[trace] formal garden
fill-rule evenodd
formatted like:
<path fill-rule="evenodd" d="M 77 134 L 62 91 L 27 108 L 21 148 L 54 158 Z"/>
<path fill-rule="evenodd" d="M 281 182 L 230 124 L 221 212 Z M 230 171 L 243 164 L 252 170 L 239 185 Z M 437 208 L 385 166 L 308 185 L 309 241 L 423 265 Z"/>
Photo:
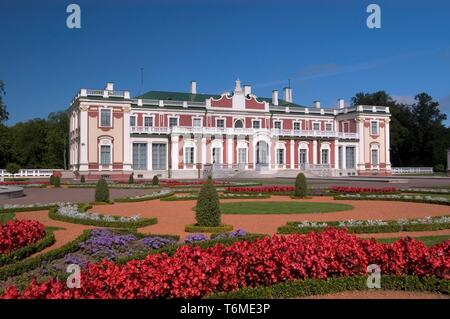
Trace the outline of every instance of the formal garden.
<path fill-rule="evenodd" d="M 49 193 L 56 189 L 92 189 L 93 197 L 87 202 L 44 201 L 31 204 L 8 203 L 0 205 L 0 298 L 296 298 L 350 291 L 366 291 L 367 265 L 376 264 L 381 268 L 383 291 L 419 291 L 446 297 L 450 292 L 450 187 L 430 188 L 359 187 L 334 185 L 319 188 L 310 185 L 302 173 L 289 184 L 264 184 L 253 181 L 230 181 L 212 180 L 181 181 L 159 180 L 157 176 L 148 181 L 136 181 L 132 174 L 126 181 L 87 181 L 83 178 L 77 181 L 62 181 L 59 176 L 53 176 L 47 181 L 6 181 L 3 185 L 38 187 Z M 81 284 L 79 288 L 69 288 L 66 283 L 68 265 L 78 265 L 81 271 Z M 110 193 L 117 189 L 140 190 L 140 194 L 113 198 Z"/>

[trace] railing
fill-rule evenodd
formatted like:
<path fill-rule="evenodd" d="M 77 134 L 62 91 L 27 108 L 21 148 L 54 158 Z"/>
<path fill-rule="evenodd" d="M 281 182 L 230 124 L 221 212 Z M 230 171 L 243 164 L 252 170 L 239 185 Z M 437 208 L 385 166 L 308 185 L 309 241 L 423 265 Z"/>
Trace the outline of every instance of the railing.
<path fill-rule="evenodd" d="M 131 133 L 143 133 L 166 134 L 172 133 L 181 134 L 208 134 L 213 135 L 217 134 L 238 135 L 252 135 L 258 133 L 265 133 L 274 136 L 308 137 L 321 137 L 330 138 L 353 139 L 357 139 L 358 137 L 357 133 L 348 133 L 332 131 L 304 130 L 294 130 L 272 129 L 235 128 L 205 127 L 176 126 L 171 128 L 163 127 L 156 127 L 135 126 L 131 127 Z"/>
<path fill-rule="evenodd" d="M 392 174 L 396 175 L 411 174 L 433 174 L 434 172 L 432 167 L 392 167 Z"/>
<path fill-rule="evenodd" d="M 0 169 L 0 178 L 11 177 L 50 177 L 53 173 L 56 170 L 50 169 L 20 169 L 19 173 L 12 175 L 14 174 L 9 173 L 4 169 Z"/>

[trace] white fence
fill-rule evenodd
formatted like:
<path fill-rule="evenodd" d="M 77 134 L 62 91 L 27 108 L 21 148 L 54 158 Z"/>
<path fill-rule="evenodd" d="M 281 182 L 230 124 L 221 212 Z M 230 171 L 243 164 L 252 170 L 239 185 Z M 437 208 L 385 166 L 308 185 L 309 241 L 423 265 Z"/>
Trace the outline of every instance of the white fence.
<path fill-rule="evenodd" d="M 395 175 L 414 174 L 433 174 L 433 168 L 431 167 L 392 167 L 392 174 Z"/>
<path fill-rule="evenodd" d="M 53 173 L 53 172 L 57 170 L 51 169 L 22 169 L 18 172 L 20 173 L 14 174 L 15 175 L 9 173 L 4 169 L 0 169 L 0 178 L 4 178 L 21 177 L 31 178 L 36 177 L 34 178 L 50 177 Z"/>

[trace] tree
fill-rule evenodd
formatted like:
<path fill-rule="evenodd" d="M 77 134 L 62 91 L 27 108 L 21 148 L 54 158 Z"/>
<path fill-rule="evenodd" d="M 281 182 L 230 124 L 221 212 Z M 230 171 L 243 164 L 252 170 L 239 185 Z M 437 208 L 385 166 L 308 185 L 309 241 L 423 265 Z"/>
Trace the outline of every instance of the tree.
<path fill-rule="evenodd" d="M 18 164 L 14 163 L 9 163 L 6 167 L 6 171 L 9 173 L 13 175 L 18 173 L 20 170 L 20 166 Z"/>
<path fill-rule="evenodd" d="M 152 185 L 155 186 L 159 185 L 159 179 L 157 175 L 154 175 L 153 179 L 152 180 Z"/>
<path fill-rule="evenodd" d="M 95 199 L 96 202 L 108 202 L 109 200 L 109 188 L 107 183 L 105 179 L 104 178 L 100 178 L 96 184 Z"/>
<path fill-rule="evenodd" d="M 296 178 L 294 196 L 297 197 L 305 197 L 307 194 L 307 187 L 306 178 L 304 174 L 303 173 L 299 173 Z"/>
<path fill-rule="evenodd" d="M 47 151 L 44 158 L 45 166 L 50 167 L 67 169 L 67 165 L 69 138 L 69 115 L 65 112 L 55 112 L 49 114 L 47 121 L 47 131 L 46 142 L 48 146 Z"/>
<path fill-rule="evenodd" d="M 4 83 L 1 79 L 0 82 L 0 124 L 9 119 L 9 114 L 7 111 L 5 103 L 3 101 L 3 97 L 6 93 L 4 87 Z"/>
<path fill-rule="evenodd" d="M 221 225 L 221 218 L 219 198 L 218 194 L 214 185 L 212 179 L 208 179 L 208 180 L 202 187 L 199 193 L 196 208 L 196 220 L 198 226 L 216 227 Z"/>
<path fill-rule="evenodd" d="M 129 184 L 134 184 L 134 176 L 132 172 L 129 176 L 128 183 Z"/>

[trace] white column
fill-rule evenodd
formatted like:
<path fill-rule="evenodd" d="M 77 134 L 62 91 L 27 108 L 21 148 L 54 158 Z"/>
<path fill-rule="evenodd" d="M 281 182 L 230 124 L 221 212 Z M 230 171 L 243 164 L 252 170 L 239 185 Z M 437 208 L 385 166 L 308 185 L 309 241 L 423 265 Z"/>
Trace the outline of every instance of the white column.
<path fill-rule="evenodd" d="M 86 107 L 80 107 L 80 161 L 79 170 L 82 171 L 88 171 L 88 133 L 87 135 L 89 122 L 88 121 L 88 108 Z"/>
<path fill-rule="evenodd" d="M 336 139 L 334 143 L 334 150 L 330 150 L 333 151 L 334 151 L 334 169 L 338 169 L 339 168 L 338 164 L 339 166 L 338 149 L 338 140 Z"/>
<path fill-rule="evenodd" d="M 295 150 L 294 146 L 295 144 L 294 140 L 290 140 L 290 168 L 293 169 L 295 168 L 295 159 L 294 148 Z"/>
<path fill-rule="evenodd" d="M 228 167 L 232 167 L 231 166 L 233 163 L 233 137 L 232 135 L 228 135 L 227 138 L 227 161 Z"/>
<path fill-rule="evenodd" d="M 132 169 L 131 148 L 132 147 L 130 139 L 130 109 L 131 108 L 128 107 L 124 108 L 124 117 L 123 132 L 124 136 L 123 143 L 124 143 L 123 148 L 124 155 L 123 162 L 123 170 L 126 171 L 131 171 Z M 151 170 L 151 166 L 146 169 Z"/>
<path fill-rule="evenodd" d="M 313 142 L 312 153 L 313 151 L 313 165 L 316 165 L 317 163 L 317 142 L 315 139 Z"/>
<path fill-rule="evenodd" d="M 357 169 L 360 170 L 365 170 L 365 157 L 364 132 L 364 120 L 362 119 L 358 119 L 357 124 L 357 130 L 359 141 L 359 158 L 357 164 Z"/>
<path fill-rule="evenodd" d="M 202 165 L 205 165 L 206 163 L 206 157 L 207 153 L 206 146 L 206 138 L 204 137 L 202 137 L 201 144 L 201 161 Z"/>
<path fill-rule="evenodd" d="M 179 148 L 178 150 L 179 143 L 178 145 L 179 140 L 179 136 L 175 135 L 172 135 L 171 138 L 171 144 L 172 142 L 171 149 L 171 164 L 172 170 L 178 170 L 179 154 Z"/>
<path fill-rule="evenodd" d="M 346 166 L 346 146 L 342 146 L 342 166 L 343 170 L 347 169 Z M 356 152 L 356 149 L 355 150 Z"/>
<path fill-rule="evenodd" d="M 390 154 L 390 119 L 387 119 L 385 122 L 385 129 L 386 143 L 385 147 L 386 169 L 389 170 L 391 169 Z"/>

